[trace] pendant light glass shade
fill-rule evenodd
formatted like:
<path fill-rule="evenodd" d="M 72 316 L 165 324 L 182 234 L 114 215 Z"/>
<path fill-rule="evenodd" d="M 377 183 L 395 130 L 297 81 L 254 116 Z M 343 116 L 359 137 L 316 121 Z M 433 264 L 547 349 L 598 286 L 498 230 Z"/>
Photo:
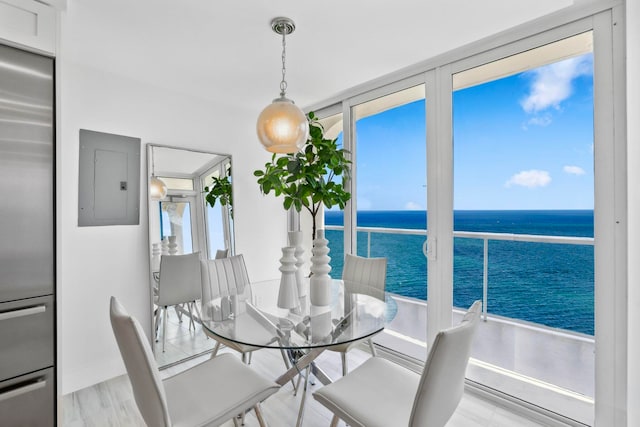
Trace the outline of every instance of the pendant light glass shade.
<path fill-rule="evenodd" d="M 167 194 L 167 187 L 165 183 L 159 178 L 154 175 L 151 176 L 149 183 L 149 197 L 153 200 L 157 201 L 165 198 Z"/>
<path fill-rule="evenodd" d="M 284 17 L 276 17 L 271 22 L 271 27 L 274 32 L 282 36 L 282 79 L 280 85 L 280 97 L 276 99 L 261 112 L 257 121 L 257 134 L 260 141 L 267 151 L 274 153 L 295 153 L 301 150 L 309 137 L 309 127 L 306 116 L 302 110 L 296 106 L 292 100 L 286 98 L 287 83 L 285 78 L 286 72 L 286 35 L 291 34 L 295 29 L 295 24 L 291 19 Z"/>
<path fill-rule="evenodd" d="M 299 108 L 290 100 L 284 97 L 281 97 L 276 99 L 262 111 L 258 118 L 257 125 L 257 133 L 260 141 L 267 151 L 274 153 L 294 153 L 300 151 L 306 142 L 309 132 L 309 128 L 307 119 L 303 111 Z"/>

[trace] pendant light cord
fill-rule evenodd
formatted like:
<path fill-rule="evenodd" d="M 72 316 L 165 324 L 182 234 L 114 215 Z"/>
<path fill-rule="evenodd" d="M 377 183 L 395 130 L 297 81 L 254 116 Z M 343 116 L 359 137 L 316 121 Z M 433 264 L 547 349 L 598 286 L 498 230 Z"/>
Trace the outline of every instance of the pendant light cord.
<path fill-rule="evenodd" d="M 282 80 L 280 86 L 281 94 L 280 92 L 281 97 L 285 97 L 287 87 L 287 83 L 285 78 L 286 72 L 286 67 L 285 63 L 286 59 L 286 37 L 287 29 L 283 23 L 283 28 L 281 28 L 282 34 Z"/>

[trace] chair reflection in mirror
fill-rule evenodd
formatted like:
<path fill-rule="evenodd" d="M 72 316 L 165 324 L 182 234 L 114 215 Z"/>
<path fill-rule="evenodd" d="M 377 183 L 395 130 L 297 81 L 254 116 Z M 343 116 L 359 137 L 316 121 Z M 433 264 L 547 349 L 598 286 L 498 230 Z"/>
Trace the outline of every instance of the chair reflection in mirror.
<path fill-rule="evenodd" d="M 187 306 L 189 317 L 189 329 L 195 329 L 195 325 L 193 313 L 194 308 L 199 319 L 200 316 L 196 301 L 200 299 L 202 290 L 199 263 L 200 253 L 196 253 L 181 255 L 165 255 L 161 257 L 157 291 L 154 297 L 154 303 L 158 308 L 155 314 L 155 329 L 157 334 L 159 322 L 162 316 L 162 351 L 165 351 L 167 320 L 167 309 L 173 305 L 178 312 L 181 320 L 180 312 L 183 304 Z"/>

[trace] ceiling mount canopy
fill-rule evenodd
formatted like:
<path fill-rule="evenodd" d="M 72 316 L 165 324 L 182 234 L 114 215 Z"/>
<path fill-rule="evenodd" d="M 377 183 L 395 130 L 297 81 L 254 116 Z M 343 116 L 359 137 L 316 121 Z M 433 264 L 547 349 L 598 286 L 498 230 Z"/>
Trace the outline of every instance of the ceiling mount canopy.
<path fill-rule="evenodd" d="M 290 18 L 284 17 L 276 17 L 271 22 L 271 27 L 273 31 L 279 35 L 288 35 L 294 32 L 296 27 L 294 22 Z"/>
<path fill-rule="evenodd" d="M 309 129 L 307 119 L 303 111 L 291 100 L 286 97 L 287 84 L 286 79 L 286 36 L 292 33 L 295 29 L 295 24 L 291 19 L 284 17 L 276 17 L 271 22 L 271 28 L 277 34 L 282 36 L 282 79 L 280 85 L 280 97 L 273 100 L 259 115 L 257 123 L 257 133 L 260 141 L 267 151 L 275 153 L 295 153 L 303 147 L 308 137 Z"/>

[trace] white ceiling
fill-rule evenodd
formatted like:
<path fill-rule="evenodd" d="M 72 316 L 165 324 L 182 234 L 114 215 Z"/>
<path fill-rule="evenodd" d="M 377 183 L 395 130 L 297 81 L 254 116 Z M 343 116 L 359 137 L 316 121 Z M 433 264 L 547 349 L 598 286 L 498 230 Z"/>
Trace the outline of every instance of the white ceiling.
<path fill-rule="evenodd" d="M 303 107 L 320 101 L 354 86 L 575 3 L 570 0 L 330 0 L 312 2 L 300 0 L 68 0 L 67 17 L 82 17 L 73 25 L 81 29 L 82 39 L 75 42 L 73 56 L 99 69 L 172 90 L 204 98 L 256 114 L 278 95 L 281 69 L 281 39 L 270 30 L 270 20 L 277 16 L 288 16 L 296 22 L 297 30 L 287 38 L 287 64 L 288 96 Z"/>

